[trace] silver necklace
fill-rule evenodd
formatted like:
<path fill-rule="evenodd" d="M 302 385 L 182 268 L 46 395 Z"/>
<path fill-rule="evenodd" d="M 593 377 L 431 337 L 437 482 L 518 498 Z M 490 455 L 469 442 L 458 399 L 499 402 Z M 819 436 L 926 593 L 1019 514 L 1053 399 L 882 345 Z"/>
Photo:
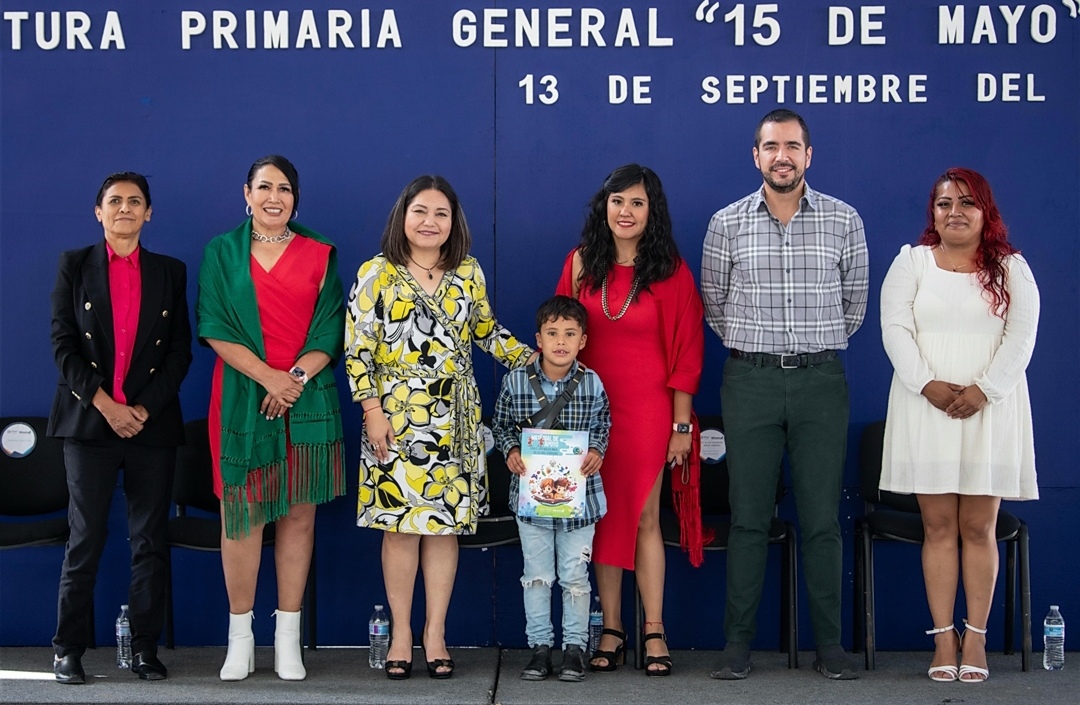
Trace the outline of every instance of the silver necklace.
<path fill-rule="evenodd" d="M 602 283 L 602 295 L 601 300 L 603 312 L 608 319 L 612 321 L 616 321 L 622 318 L 627 311 L 637 291 L 639 283 L 639 277 L 635 274 L 630 291 L 627 296 L 621 309 L 617 315 L 612 316 L 609 309 L 608 296 L 608 276 L 606 273 Z"/>
<path fill-rule="evenodd" d="M 292 237 L 293 233 L 286 227 L 282 234 L 270 237 L 265 236 L 256 231 L 252 230 L 251 235 L 252 239 L 259 242 L 274 244 L 287 241 Z"/>

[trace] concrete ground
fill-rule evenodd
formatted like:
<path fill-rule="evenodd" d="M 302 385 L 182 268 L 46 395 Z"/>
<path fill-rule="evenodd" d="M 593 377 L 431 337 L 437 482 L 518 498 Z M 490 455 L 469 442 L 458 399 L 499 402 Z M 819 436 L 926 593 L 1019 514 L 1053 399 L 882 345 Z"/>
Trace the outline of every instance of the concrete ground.
<path fill-rule="evenodd" d="M 419 648 L 415 652 L 413 677 L 407 681 L 388 681 L 382 671 L 368 669 L 366 650 L 323 648 L 305 654 L 309 677 L 303 682 L 283 682 L 274 675 L 272 648 L 258 648 L 255 673 L 245 681 L 225 684 L 216 677 L 225 654 L 222 647 L 164 649 L 158 654 L 170 670 L 168 681 L 145 682 L 113 667 L 114 650 L 103 648 L 87 652 L 83 662 L 89 676 L 86 686 L 63 686 L 52 681 L 50 648 L 29 648 L 0 648 L 0 703 L 84 703 L 130 705 L 134 703 L 189 704 L 217 703 L 318 705 L 340 703 L 359 705 L 439 704 L 444 705 L 583 705 L 637 705 L 722 703 L 726 705 L 811 705 L 840 703 L 886 705 L 940 705 L 944 703 L 972 705 L 1073 705 L 1080 702 L 1080 654 L 1068 654 L 1066 670 L 1051 672 L 1041 670 L 1041 654 L 1036 654 L 1036 670 L 1022 673 L 1019 655 L 990 654 L 991 679 L 984 684 L 933 683 L 924 675 L 931 653 L 877 652 L 877 670 L 863 673 L 859 681 L 830 682 L 812 670 L 813 653 L 800 653 L 800 669 L 788 670 L 784 654 L 756 651 L 753 656 L 754 670 L 744 682 L 715 681 L 708 677 L 718 651 L 674 651 L 674 672 L 669 678 L 650 678 L 628 666 L 613 673 L 589 673 L 583 683 L 565 683 L 552 678 L 544 682 L 523 682 L 518 675 L 528 659 L 527 650 L 451 649 L 458 668 L 451 680 L 428 679 Z"/>

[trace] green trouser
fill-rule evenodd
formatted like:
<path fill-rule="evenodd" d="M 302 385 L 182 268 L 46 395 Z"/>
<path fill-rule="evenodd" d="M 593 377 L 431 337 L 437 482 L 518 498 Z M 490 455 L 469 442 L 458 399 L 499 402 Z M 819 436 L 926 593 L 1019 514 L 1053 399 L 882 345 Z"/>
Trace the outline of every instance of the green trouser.
<path fill-rule="evenodd" d="M 817 647 L 841 643 L 842 541 L 838 517 L 849 415 L 848 388 L 840 359 L 794 370 L 763 366 L 745 360 L 729 358 L 724 369 L 721 400 L 727 447 L 732 521 L 727 560 L 727 599 L 724 634 L 728 642 L 749 644 L 754 638 L 766 564 L 770 523 L 774 513 L 775 493 L 785 447 L 789 456 L 801 538 L 802 572 L 806 581 L 813 628 Z"/>

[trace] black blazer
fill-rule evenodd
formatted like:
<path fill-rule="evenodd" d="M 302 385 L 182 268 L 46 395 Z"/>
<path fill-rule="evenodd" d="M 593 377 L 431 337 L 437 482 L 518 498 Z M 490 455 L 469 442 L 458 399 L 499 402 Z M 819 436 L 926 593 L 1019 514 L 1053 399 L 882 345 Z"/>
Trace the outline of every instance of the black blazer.
<path fill-rule="evenodd" d="M 91 400 L 99 387 L 112 396 L 115 350 L 106 247 L 104 239 L 96 245 L 61 254 L 57 279 L 52 295 L 52 345 L 60 375 L 47 429 L 48 435 L 86 440 L 118 438 Z M 142 431 L 129 440 L 140 445 L 171 446 L 184 444 L 183 418 L 177 393 L 191 363 L 191 333 L 186 294 L 186 266 L 175 258 L 155 254 L 142 247 L 140 252 L 141 294 L 139 321 L 130 365 L 123 389 L 128 405 L 143 404 L 150 416 Z"/>

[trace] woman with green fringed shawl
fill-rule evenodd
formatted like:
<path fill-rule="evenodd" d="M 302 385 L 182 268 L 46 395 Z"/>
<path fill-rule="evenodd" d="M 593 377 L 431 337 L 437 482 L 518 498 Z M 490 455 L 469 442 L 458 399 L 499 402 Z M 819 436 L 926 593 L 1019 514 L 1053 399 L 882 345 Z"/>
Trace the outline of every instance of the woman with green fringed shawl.
<path fill-rule="evenodd" d="M 410 677 L 412 662 L 411 606 L 418 566 L 423 570 L 427 610 L 423 635 L 428 673 L 432 678 L 450 678 L 455 666 L 446 648 L 445 621 L 456 573 L 458 553 L 457 535 L 475 533 L 478 516 L 486 510 L 480 397 L 472 371 L 472 348 L 474 343 L 510 368 L 525 365 L 533 351 L 496 322 L 487 298 L 485 278 L 476 260 L 468 255 L 471 239 L 456 193 L 441 176 L 422 176 L 411 182 L 397 199 L 381 239 L 382 253 L 361 265 L 349 299 L 346 332 L 346 370 L 354 400 L 363 406 L 366 432 L 361 448 L 358 525 L 383 530 L 382 565 L 393 630 L 385 671 L 390 680 Z"/>
<path fill-rule="evenodd" d="M 228 653 L 220 674 L 222 680 L 243 680 L 254 668 L 254 641 L 251 624 L 265 523 L 276 523 L 274 551 L 278 586 L 275 639 L 275 672 L 284 680 L 302 680 L 306 675 L 300 652 L 300 611 L 312 554 L 316 506 L 344 494 L 343 440 L 338 397 L 331 367 L 340 354 L 344 317 L 343 299 L 333 243 L 293 221 L 300 198 L 297 169 L 286 158 L 272 154 L 253 163 L 244 188 L 250 219 L 207 244 L 200 273 L 197 312 L 198 337 L 218 354 L 213 380 L 208 424 L 216 490 L 221 501 L 223 523 L 222 560 L 230 607 Z"/>

